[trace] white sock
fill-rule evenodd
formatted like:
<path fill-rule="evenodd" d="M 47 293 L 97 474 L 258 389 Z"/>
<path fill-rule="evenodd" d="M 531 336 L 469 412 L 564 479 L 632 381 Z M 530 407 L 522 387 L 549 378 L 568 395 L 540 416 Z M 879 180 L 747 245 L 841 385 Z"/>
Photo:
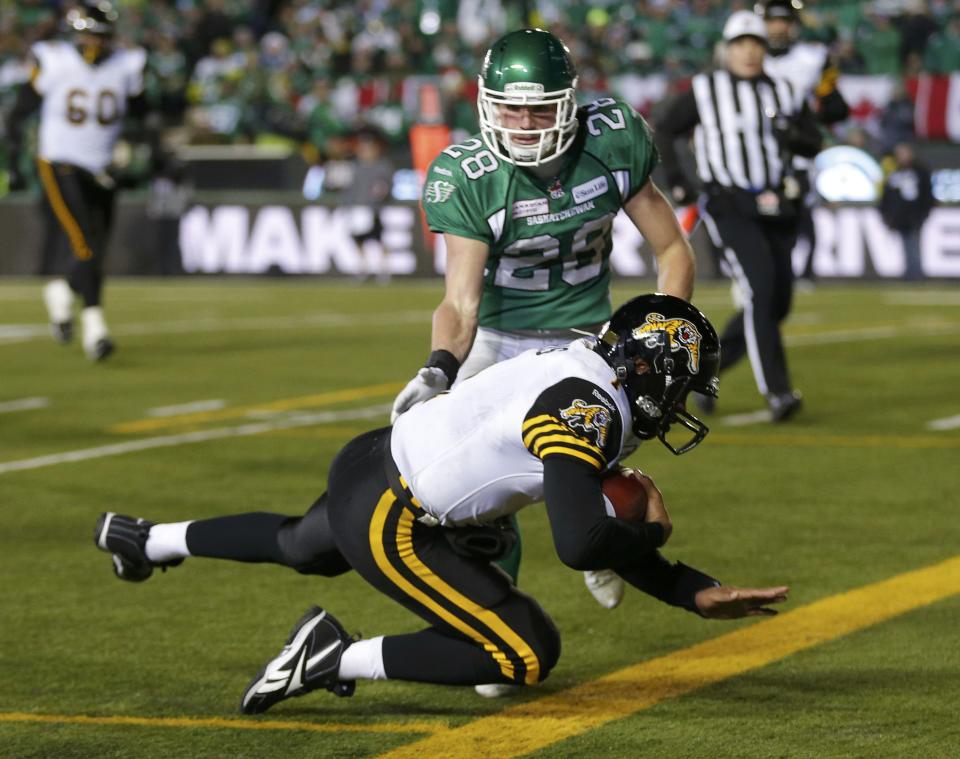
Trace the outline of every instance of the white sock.
<path fill-rule="evenodd" d="M 151 528 L 145 546 L 145 551 L 148 559 L 153 562 L 161 563 L 191 556 L 187 548 L 186 537 L 187 528 L 193 520 L 183 522 L 158 524 Z"/>
<path fill-rule="evenodd" d="M 383 635 L 374 638 L 357 641 L 348 647 L 344 652 L 341 659 L 338 672 L 338 678 L 342 681 L 347 681 L 359 679 L 382 680 L 387 679 L 384 668 L 382 652 Z"/>
<path fill-rule="evenodd" d="M 58 324 L 69 322 L 72 318 L 73 293 L 66 281 L 61 278 L 50 282 L 43 288 L 43 299 L 51 322 Z"/>
<path fill-rule="evenodd" d="M 108 333 L 102 309 L 100 306 L 85 307 L 81 312 L 81 316 L 83 333 L 83 344 L 85 348 L 89 349 L 96 345 L 97 341 L 106 337 Z"/>

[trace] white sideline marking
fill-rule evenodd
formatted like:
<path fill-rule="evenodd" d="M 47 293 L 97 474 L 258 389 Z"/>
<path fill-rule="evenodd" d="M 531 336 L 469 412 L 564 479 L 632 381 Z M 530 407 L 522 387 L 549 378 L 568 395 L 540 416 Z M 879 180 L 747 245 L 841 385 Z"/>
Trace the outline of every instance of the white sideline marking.
<path fill-rule="evenodd" d="M 891 293 L 884 298 L 888 304 L 895 305 L 938 306 L 960 306 L 960 293 L 953 291 L 928 291 Z"/>
<path fill-rule="evenodd" d="M 927 336 L 934 334 L 942 335 L 960 333 L 960 324 L 953 322 L 941 320 L 913 320 L 905 324 L 862 328 L 858 329 L 840 330 L 802 335 L 794 335 L 785 337 L 785 344 L 789 346 L 796 346 L 837 343 L 864 340 L 886 339 L 919 334 Z"/>
<path fill-rule="evenodd" d="M 43 397 L 33 397 L 0 403 L 0 413 L 7 413 L 31 409 L 44 408 L 49 406 L 50 402 L 49 398 Z"/>
<path fill-rule="evenodd" d="M 45 325 L 21 324 L 0 324 L 0 342 L 18 342 L 32 339 L 44 336 L 49 336 L 49 327 Z"/>
<path fill-rule="evenodd" d="M 736 427 L 749 425 L 764 422 L 769 422 L 771 419 L 771 412 L 767 409 L 763 409 L 757 411 L 740 414 L 731 415 L 722 417 L 720 421 L 722 425 Z"/>
<path fill-rule="evenodd" d="M 116 336 L 172 334 L 229 331 L 285 329 L 296 329 L 308 327 L 376 326 L 415 323 L 429 324 L 433 311 L 417 310 L 383 314 L 320 313 L 293 317 L 259 317 L 187 319 L 175 321 L 121 324 L 111 328 L 112 335 Z M 7 344 L 34 339 L 50 339 L 48 325 L 24 324 L 0 324 L 0 344 Z"/>
<path fill-rule="evenodd" d="M 14 461 L 0 462 L 0 475 L 8 473 L 88 460 L 159 448 L 171 447 L 219 439 L 256 435 L 279 430 L 352 420 L 382 417 L 389 413 L 392 404 L 379 404 L 374 406 L 338 411 L 330 411 L 307 414 L 295 414 L 278 420 L 178 434 L 154 437 Z"/>
<path fill-rule="evenodd" d="M 927 429 L 940 431 L 960 428 L 960 415 L 930 421 L 925 425 Z"/>
<path fill-rule="evenodd" d="M 380 326 L 413 323 L 429 323 L 431 311 L 403 311 L 390 315 L 355 315 L 328 313 L 302 317 L 249 318 L 227 319 L 216 318 L 152 323 L 136 323 L 117 326 L 111 330 L 113 335 L 148 335 L 205 332 L 277 329 L 296 329 L 306 327 Z M 947 321 L 918 321 L 905 324 L 787 336 L 784 342 L 789 346 L 813 345 L 893 338 L 917 334 L 919 329 L 924 335 L 960 333 L 960 324 Z M 36 339 L 50 339 L 48 325 L 14 324 L 0 324 L 0 346 Z"/>
<path fill-rule="evenodd" d="M 152 408 L 147 410 L 147 416 L 152 417 L 165 417 L 197 412 L 210 411 L 222 409 L 226 406 L 226 402 L 221 399 L 210 399 L 175 405 L 165 406 Z"/>

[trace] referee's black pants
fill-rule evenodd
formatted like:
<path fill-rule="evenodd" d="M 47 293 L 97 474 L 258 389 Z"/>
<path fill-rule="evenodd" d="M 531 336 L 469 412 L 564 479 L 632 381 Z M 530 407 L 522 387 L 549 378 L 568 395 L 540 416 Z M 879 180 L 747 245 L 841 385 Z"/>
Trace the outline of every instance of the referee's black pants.
<path fill-rule="evenodd" d="M 52 212 L 61 240 L 65 240 L 70 253 L 70 263 L 67 273 L 67 280 L 72 290 L 81 296 L 85 307 L 99 306 L 101 302 L 105 253 L 114 207 L 114 190 L 103 186 L 91 172 L 69 164 L 49 162 L 39 159 L 38 170 L 44 194 L 44 200 Z"/>
<path fill-rule="evenodd" d="M 276 514 L 253 513 L 193 522 L 187 530 L 187 545 L 192 555 L 247 561 L 280 563 L 307 574 L 336 575 L 354 568 L 371 585 L 423 618 L 430 626 L 416 633 L 385 636 L 383 644 L 384 670 L 389 679 L 463 685 L 493 683 L 533 684 L 544 679 L 560 657 L 560 637 L 554 623 L 536 601 L 515 588 L 505 573 L 487 560 L 467 558 L 454 551 L 441 528 L 417 522 L 418 514 L 400 502 L 390 487 L 383 467 L 385 446 L 389 446 L 391 427 L 361 434 L 343 448 L 330 467 L 327 491 L 303 517 L 291 518 Z"/>
<path fill-rule="evenodd" d="M 791 310 L 794 279 L 791 256 L 797 235 L 795 219 L 789 218 L 753 218 L 740 215 L 717 213 L 709 214 L 709 206 L 704 218 L 714 243 L 719 248 L 737 288 L 742 307 L 727 324 L 721 335 L 721 372 L 727 369 L 748 355 L 758 389 L 763 396 L 784 394 L 792 390 L 780 325 Z"/>

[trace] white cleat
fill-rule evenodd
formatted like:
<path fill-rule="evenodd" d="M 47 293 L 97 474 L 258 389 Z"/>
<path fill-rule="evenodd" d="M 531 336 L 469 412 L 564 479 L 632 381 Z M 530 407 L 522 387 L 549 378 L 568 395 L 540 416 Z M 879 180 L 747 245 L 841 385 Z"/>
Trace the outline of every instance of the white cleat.
<path fill-rule="evenodd" d="M 57 279 L 46 284 L 43 289 L 43 299 L 49 318 L 51 334 L 58 343 L 63 344 L 69 343 L 73 335 L 73 293 L 66 281 L 62 279 Z"/>
<path fill-rule="evenodd" d="M 500 683 L 484 684 L 476 685 L 474 689 L 477 694 L 485 698 L 500 698 L 514 695 L 519 691 L 520 686 L 512 684 Z"/>
<path fill-rule="evenodd" d="M 114 352 L 115 346 L 109 336 L 102 309 L 97 306 L 84 308 L 81 312 L 82 341 L 85 354 L 91 361 L 98 362 L 106 358 Z"/>
<path fill-rule="evenodd" d="M 622 578 L 612 570 L 606 569 L 584 572 L 584 579 L 586 586 L 597 602 L 606 609 L 613 609 L 620 604 L 624 596 L 625 584 Z"/>

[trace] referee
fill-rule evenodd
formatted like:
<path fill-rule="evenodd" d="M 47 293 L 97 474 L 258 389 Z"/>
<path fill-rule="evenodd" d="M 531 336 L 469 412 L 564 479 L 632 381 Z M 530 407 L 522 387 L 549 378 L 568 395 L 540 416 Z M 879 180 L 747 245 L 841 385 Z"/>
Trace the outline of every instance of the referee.
<path fill-rule="evenodd" d="M 733 13 L 724 26 L 725 56 L 723 68 L 693 76 L 690 90 L 676 99 L 656 124 L 657 142 L 675 203 L 691 203 L 694 194 L 681 169 L 676 147 L 677 138 L 692 132 L 697 171 L 704 188 L 699 210 L 714 244 L 721 250 L 728 274 L 733 278 L 741 307 L 722 332 L 722 372 L 748 354 L 759 391 L 765 398 L 774 422 L 786 420 L 801 407 L 801 395 L 792 388 L 779 325 L 790 311 L 793 288 L 791 252 L 797 238 L 797 213 L 801 192 L 792 168 L 793 155 L 812 156 L 820 149 L 821 136 L 803 96 L 785 79 L 769 77 L 763 70 L 767 44 L 764 20 L 748 10 Z"/>

